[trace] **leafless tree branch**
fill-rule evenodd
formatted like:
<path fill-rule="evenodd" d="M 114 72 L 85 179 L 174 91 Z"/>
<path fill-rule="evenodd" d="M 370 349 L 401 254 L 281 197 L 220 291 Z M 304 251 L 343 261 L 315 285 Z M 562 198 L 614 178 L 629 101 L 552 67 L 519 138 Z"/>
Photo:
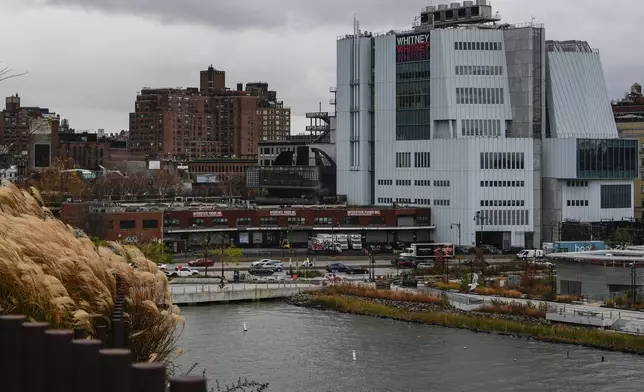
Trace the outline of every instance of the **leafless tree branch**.
<path fill-rule="evenodd" d="M 29 72 L 27 71 L 20 73 L 13 73 L 12 69 L 6 66 L 0 69 L 0 82 L 25 75 Z"/>

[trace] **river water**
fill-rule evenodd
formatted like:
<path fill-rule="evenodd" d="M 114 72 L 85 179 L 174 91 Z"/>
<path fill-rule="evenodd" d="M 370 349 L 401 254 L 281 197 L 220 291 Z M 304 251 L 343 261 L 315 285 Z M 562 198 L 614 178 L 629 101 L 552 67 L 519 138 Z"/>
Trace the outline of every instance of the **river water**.
<path fill-rule="evenodd" d="M 573 391 L 614 392 L 640 390 L 644 377 L 644 357 L 562 345 L 550 344 L 460 330 L 420 325 L 300 308 L 280 303 L 259 303 L 182 308 L 187 324 L 179 342 L 185 352 L 178 361 L 184 369 L 197 362 L 196 372 L 206 369 L 208 378 L 226 382 L 235 381 L 240 377 L 270 383 L 269 392 L 326 392 L 331 391 L 376 392 L 439 391 L 443 392 L 532 391 Z M 356 350 L 356 362 L 352 357 L 352 350 Z M 243 332 L 243 322 L 247 325 L 247 332 Z"/>

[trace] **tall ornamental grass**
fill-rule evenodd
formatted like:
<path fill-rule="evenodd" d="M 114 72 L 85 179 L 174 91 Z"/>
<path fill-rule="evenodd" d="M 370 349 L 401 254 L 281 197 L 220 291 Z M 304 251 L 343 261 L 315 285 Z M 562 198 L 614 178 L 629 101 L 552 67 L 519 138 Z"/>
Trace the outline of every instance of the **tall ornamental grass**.
<path fill-rule="evenodd" d="M 43 201 L 36 189 L 22 190 L 5 181 L 0 188 L 0 306 L 10 313 L 23 314 L 35 321 L 47 322 L 54 328 L 68 328 L 81 327 L 94 337 L 96 323 L 109 323 L 114 304 L 116 289 L 116 277 L 120 278 L 127 292 L 125 319 L 131 323 L 131 347 L 137 360 L 170 361 L 175 350 L 177 327 L 182 326 L 183 321 L 178 308 L 172 304 L 165 275 L 136 248 L 112 243 L 109 247 L 97 246 L 86 236 L 54 218 L 49 210 L 43 206 Z"/>

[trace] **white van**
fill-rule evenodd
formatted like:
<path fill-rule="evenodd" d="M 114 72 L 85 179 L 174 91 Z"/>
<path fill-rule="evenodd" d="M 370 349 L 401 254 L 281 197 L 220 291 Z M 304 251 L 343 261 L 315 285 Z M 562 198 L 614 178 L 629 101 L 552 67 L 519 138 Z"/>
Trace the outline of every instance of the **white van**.
<path fill-rule="evenodd" d="M 541 250 L 529 249 L 531 250 L 524 250 L 516 254 L 516 259 L 519 260 L 525 260 L 540 259 L 544 257 L 544 252 L 545 251 Z"/>

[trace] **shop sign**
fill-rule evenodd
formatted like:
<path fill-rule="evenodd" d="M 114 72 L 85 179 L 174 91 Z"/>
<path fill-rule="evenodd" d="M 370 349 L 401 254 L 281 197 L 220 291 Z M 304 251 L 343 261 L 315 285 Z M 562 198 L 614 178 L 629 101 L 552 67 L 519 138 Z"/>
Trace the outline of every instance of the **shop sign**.
<path fill-rule="evenodd" d="M 381 214 L 380 210 L 351 210 L 347 211 L 347 216 L 380 216 Z"/>
<path fill-rule="evenodd" d="M 274 211 L 270 211 L 270 216 L 296 216 L 296 211 L 290 210 L 272 210 Z"/>
<path fill-rule="evenodd" d="M 218 217 L 222 217 L 223 215 L 221 211 L 197 211 L 193 212 L 193 218 L 199 218 Z"/>

